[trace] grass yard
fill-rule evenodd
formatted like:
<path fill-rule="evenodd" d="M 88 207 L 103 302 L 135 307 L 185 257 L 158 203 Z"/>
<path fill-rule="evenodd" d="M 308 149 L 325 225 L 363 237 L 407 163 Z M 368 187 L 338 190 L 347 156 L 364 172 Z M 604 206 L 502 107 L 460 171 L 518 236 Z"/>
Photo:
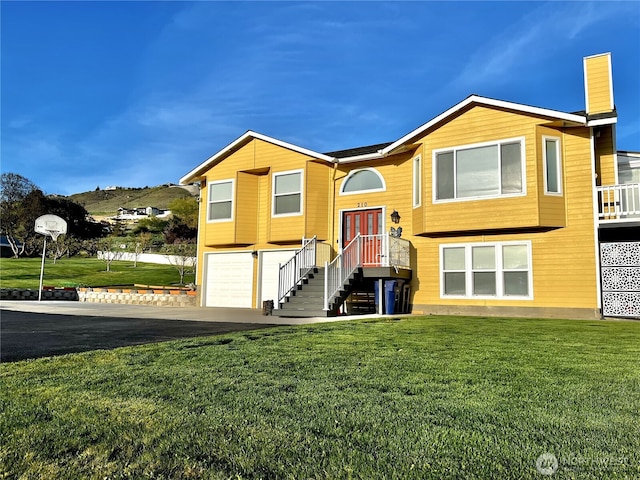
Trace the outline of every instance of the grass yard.
<path fill-rule="evenodd" d="M 536 320 L 438 317 L 365 320 L 272 329 L 73 355 L 0 365 L 0 478 L 75 478 L 332 479 L 402 479 L 483 478 L 544 479 L 537 469 L 553 468 L 551 453 L 559 464 L 553 479 L 640 478 L 640 322 Z"/>
<path fill-rule="evenodd" d="M 93 258 L 72 257 L 60 259 L 54 264 L 52 259 L 46 259 L 43 284 L 47 286 L 64 287 L 88 286 L 95 287 L 114 285 L 130 285 L 134 284 L 155 285 L 165 285 L 169 286 L 178 283 L 180 279 L 177 269 L 170 265 L 163 265 L 143 263 L 138 262 L 134 269 L 134 262 L 122 261 L 113 261 L 110 267 L 110 272 L 106 272 L 106 262 Z M 0 258 L 0 288 L 22 288 L 39 289 L 41 258 Z M 194 282 L 194 274 L 185 276 L 185 283 Z"/>

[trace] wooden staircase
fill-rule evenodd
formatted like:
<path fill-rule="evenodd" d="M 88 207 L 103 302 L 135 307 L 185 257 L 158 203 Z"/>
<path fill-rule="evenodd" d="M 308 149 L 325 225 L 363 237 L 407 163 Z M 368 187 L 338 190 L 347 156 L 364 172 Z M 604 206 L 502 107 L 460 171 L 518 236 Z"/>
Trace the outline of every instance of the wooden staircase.
<path fill-rule="evenodd" d="M 329 305 L 329 310 L 324 310 L 325 276 L 324 268 L 314 267 L 279 305 L 279 309 L 273 311 L 274 314 L 280 317 L 327 317 L 336 316 L 341 305 L 353 289 L 353 285 L 359 282 L 362 277 L 362 268 L 358 269 L 349 277 L 343 283 L 343 287 L 338 294 Z"/>

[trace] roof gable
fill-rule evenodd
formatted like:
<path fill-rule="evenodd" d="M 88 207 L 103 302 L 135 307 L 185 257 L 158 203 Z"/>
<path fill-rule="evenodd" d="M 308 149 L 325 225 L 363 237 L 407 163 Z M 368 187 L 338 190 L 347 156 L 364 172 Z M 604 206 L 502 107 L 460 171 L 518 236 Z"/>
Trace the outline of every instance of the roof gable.
<path fill-rule="evenodd" d="M 181 178 L 179 183 L 184 185 L 192 182 L 237 149 L 255 139 L 257 139 L 315 158 L 329 162 L 336 161 L 333 157 L 320 153 L 286 142 L 252 131 L 247 132 L 213 155 Z"/>
<path fill-rule="evenodd" d="M 380 151 L 381 155 L 387 155 L 391 153 L 427 130 L 439 123 L 458 113 L 469 106 L 478 105 L 482 105 L 551 118 L 583 125 L 586 125 L 586 118 L 580 115 L 568 113 L 537 107 L 483 97 L 475 95 L 471 95 L 465 99 L 421 126 L 408 133 Z"/>

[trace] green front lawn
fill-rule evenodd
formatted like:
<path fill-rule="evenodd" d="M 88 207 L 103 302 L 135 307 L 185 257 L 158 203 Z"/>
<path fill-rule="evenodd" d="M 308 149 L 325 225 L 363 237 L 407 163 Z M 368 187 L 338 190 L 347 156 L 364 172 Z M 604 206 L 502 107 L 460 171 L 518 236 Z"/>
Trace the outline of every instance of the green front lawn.
<path fill-rule="evenodd" d="M 485 478 L 542 479 L 535 462 L 545 452 L 558 459 L 558 470 L 552 478 L 640 478 L 640 322 L 573 321 L 437 317 L 406 319 L 368 320 L 271 329 L 0 365 L 0 477 L 21 478 L 182 478 L 399 479 Z"/>
<path fill-rule="evenodd" d="M 134 262 L 122 261 L 113 261 L 108 272 L 106 270 L 106 262 L 93 258 L 72 257 L 60 259 L 54 264 L 52 259 L 46 259 L 43 285 L 58 287 L 83 286 L 99 287 L 99 286 L 140 284 L 147 285 L 177 285 L 180 279 L 177 269 L 170 265 L 163 265 L 143 263 L 138 262 L 134 269 Z M 39 289 L 41 258 L 0 258 L 0 288 L 22 288 Z M 194 274 L 185 276 L 185 283 L 194 282 Z"/>

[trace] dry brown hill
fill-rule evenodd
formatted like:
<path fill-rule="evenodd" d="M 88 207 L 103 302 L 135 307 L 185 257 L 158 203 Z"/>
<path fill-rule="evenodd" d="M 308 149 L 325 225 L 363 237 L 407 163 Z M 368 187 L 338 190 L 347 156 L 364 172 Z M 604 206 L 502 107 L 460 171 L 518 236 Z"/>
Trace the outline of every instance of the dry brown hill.
<path fill-rule="evenodd" d="M 84 206 L 87 211 L 93 216 L 112 216 L 117 214 L 118 208 L 155 207 L 161 209 L 167 209 L 169 204 L 175 199 L 190 196 L 191 194 L 188 190 L 179 186 L 172 185 L 170 186 L 164 186 L 137 188 L 117 188 L 114 190 L 98 190 L 75 194 L 69 196 L 70 199 Z"/>

